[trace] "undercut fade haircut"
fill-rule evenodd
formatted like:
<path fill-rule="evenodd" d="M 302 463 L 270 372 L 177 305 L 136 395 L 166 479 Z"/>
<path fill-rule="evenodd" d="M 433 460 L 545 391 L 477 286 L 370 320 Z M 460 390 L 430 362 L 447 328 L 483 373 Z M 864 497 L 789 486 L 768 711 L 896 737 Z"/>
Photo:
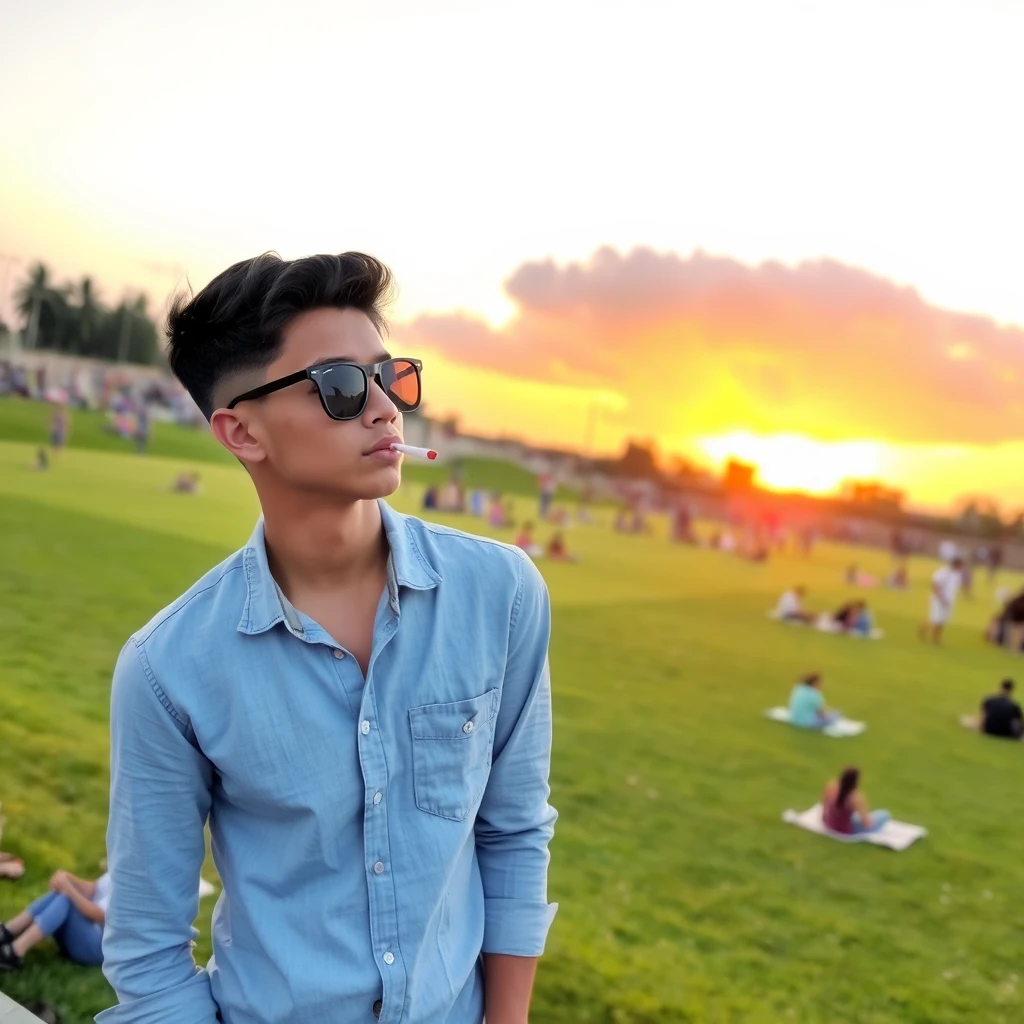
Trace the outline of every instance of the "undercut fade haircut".
<path fill-rule="evenodd" d="M 208 419 L 213 415 L 217 385 L 232 375 L 267 368 L 279 354 L 285 329 L 299 314 L 319 308 L 357 309 L 366 315 L 382 335 L 388 331 L 384 312 L 394 296 L 393 278 L 389 268 L 375 257 L 355 251 L 334 255 L 315 255 L 291 261 L 282 260 L 276 253 L 270 252 L 235 264 L 216 277 L 197 294 L 180 293 L 172 300 L 167 321 L 168 356 L 171 369 Z"/>

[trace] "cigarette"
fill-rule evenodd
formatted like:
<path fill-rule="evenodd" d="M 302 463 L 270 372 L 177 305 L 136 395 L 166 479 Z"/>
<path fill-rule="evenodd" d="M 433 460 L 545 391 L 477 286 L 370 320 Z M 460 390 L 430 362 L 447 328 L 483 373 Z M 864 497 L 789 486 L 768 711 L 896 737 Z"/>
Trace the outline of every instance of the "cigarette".
<path fill-rule="evenodd" d="M 394 443 L 390 445 L 391 449 L 405 454 L 422 458 L 429 460 L 435 460 L 437 457 L 437 452 L 433 450 L 426 448 L 411 446 L 403 444 Z"/>

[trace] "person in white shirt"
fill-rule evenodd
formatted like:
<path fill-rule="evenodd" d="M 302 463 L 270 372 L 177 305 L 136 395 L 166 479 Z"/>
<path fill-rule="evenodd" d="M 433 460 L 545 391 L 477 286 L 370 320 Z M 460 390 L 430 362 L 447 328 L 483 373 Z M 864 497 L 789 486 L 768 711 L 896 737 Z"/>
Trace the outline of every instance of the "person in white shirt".
<path fill-rule="evenodd" d="M 956 599 L 963 580 L 963 560 L 959 557 L 955 557 L 950 564 L 942 566 L 932 575 L 928 621 L 920 627 L 919 633 L 922 640 L 928 639 L 929 635 L 933 644 L 940 644 L 944 628 L 950 619 Z"/>
<path fill-rule="evenodd" d="M 803 609 L 803 598 L 806 592 L 802 584 L 784 592 L 779 599 L 773 616 L 781 621 L 809 623 L 813 621 L 814 616 Z"/>
<path fill-rule="evenodd" d="M 86 966 L 97 966 L 103 963 L 102 937 L 112 889 L 111 876 L 106 873 L 94 881 L 79 878 L 67 871 L 56 871 L 50 881 L 50 892 L 34 902 L 24 911 L 0 926 L 0 973 L 19 970 L 27 951 L 46 938 L 52 936 L 65 956 L 74 962 Z"/>

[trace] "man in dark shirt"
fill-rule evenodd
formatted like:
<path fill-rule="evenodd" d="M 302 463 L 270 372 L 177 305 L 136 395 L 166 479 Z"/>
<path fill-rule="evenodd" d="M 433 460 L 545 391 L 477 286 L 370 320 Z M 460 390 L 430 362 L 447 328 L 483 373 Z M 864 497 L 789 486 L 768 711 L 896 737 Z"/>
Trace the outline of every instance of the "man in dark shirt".
<path fill-rule="evenodd" d="M 1006 679 L 1001 685 L 1001 692 L 985 699 L 981 706 L 980 726 L 982 732 L 988 735 L 1020 740 L 1024 731 L 1024 715 L 1020 706 L 1013 700 L 1014 680 Z"/>

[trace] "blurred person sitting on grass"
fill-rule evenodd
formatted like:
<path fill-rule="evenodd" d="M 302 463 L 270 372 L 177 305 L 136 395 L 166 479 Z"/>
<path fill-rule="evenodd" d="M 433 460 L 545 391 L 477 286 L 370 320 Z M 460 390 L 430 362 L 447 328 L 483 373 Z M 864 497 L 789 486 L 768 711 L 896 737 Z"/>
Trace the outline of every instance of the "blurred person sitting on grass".
<path fill-rule="evenodd" d="M 537 544 L 534 538 L 534 528 L 532 522 L 526 522 L 522 525 L 515 542 L 516 546 L 527 553 L 532 558 L 536 558 L 542 556 L 544 552 L 543 548 Z"/>
<path fill-rule="evenodd" d="M 798 585 L 784 592 L 780 597 L 774 612 L 774 616 L 781 621 L 809 624 L 815 620 L 814 614 L 805 610 L 803 606 L 803 600 L 806 594 L 806 588 L 802 585 Z"/>
<path fill-rule="evenodd" d="M 789 723 L 802 728 L 821 729 L 835 723 L 841 716 L 838 711 L 827 707 L 821 688 L 822 678 L 819 673 L 813 672 L 804 676 L 794 686 L 789 697 Z"/>
<path fill-rule="evenodd" d="M 892 818 L 887 810 L 870 811 L 866 797 L 859 788 L 860 772 L 857 767 L 847 767 L 839 777 L 828 782 L 824 790 L 822 819 L 824 826 L 834 832 L 849 835 L 877 832 Z"/>
<path fill-rule="evenodd" d="M 986 735 L 1017 740 L 1024 738 L 1024 715 L 1020 706 L 1013 698 L 1015 686 L 1013 679 L 1006 679 L 1001 683 L 1000 692 L 985 699 L 981 704 L 978 722 L 979 730 Z"/>
<path fill-rule="evenodd" d="M 576 562 L 579 558 L 569 553 L 564 535 L 561 531 L 556 531 L 549 540 L 545 553 L 547 558 L 554 561 Z"/>
<path fill-rule="evenodd" d="M 547 802 L 552 726 L 547 652 L 551 609 L 544 581 L 524 551 L 396 512 L 385 501 L 401 484 L 403 415 L 420 407 L 422 363 L 387 353 L 382 338 L 392 281 L 388 267 L 369 255 L 350 252 L 285 261 L 271 252 L 232 266 L 195 295 L 176 298 L 168 314 L 168 362 L 210 422 L 212 436 L 246 468 L 263 511 L 248 542 L 128 639 L 115 668 L 111 702 L 111 778 L 108 852 L 113 888 L 104 940 L 104 970 L 120 1003 L 97 1017 L 100 1024 L 224 1024 L 387 1020 L 413 1024 L 521 1024 L 527 1020 L 535 973 L 556 908 L 547 901 L 548 848 L 557 815 Z M 195 965 L 192 952 L 206 824 L 223 891 L 211 924 L 213 955 L 206 970 Z M 463 506 L 461 483 L 454 477 L 450 488 Z"/>
<path fill-rule="evenodd" d="M 986 631 L 986 639 L 995 644 L 1019 653 L 1024 649 L 1024 590 L 1013 597 L 1005 601 L 1002 609 L 991 621 Z"/>
<path fill-rule="evenodd" d="M 201 489 L 200 480 L 200 473 L 192 471 L 180 473 L 172 483 L 171 488 L 172 493 L 189 494 L 199 494 Z"/>
<path fill-rule="evenodd" d="M 53 937 L 64 955 L 73 962 L 85 966 L 97 966 L 103 963 L 102 940 L 112 889 L 112 878 L 107 872 L 94 881 L 82 879 L 66 871 L 58 870 L 52 877 L 50 883 L 51 892 L 34 901 L 20 914 L 0 926 L 0 971 L 14 971 L 19 969 L 27 952 L 46 938 Z"/>

